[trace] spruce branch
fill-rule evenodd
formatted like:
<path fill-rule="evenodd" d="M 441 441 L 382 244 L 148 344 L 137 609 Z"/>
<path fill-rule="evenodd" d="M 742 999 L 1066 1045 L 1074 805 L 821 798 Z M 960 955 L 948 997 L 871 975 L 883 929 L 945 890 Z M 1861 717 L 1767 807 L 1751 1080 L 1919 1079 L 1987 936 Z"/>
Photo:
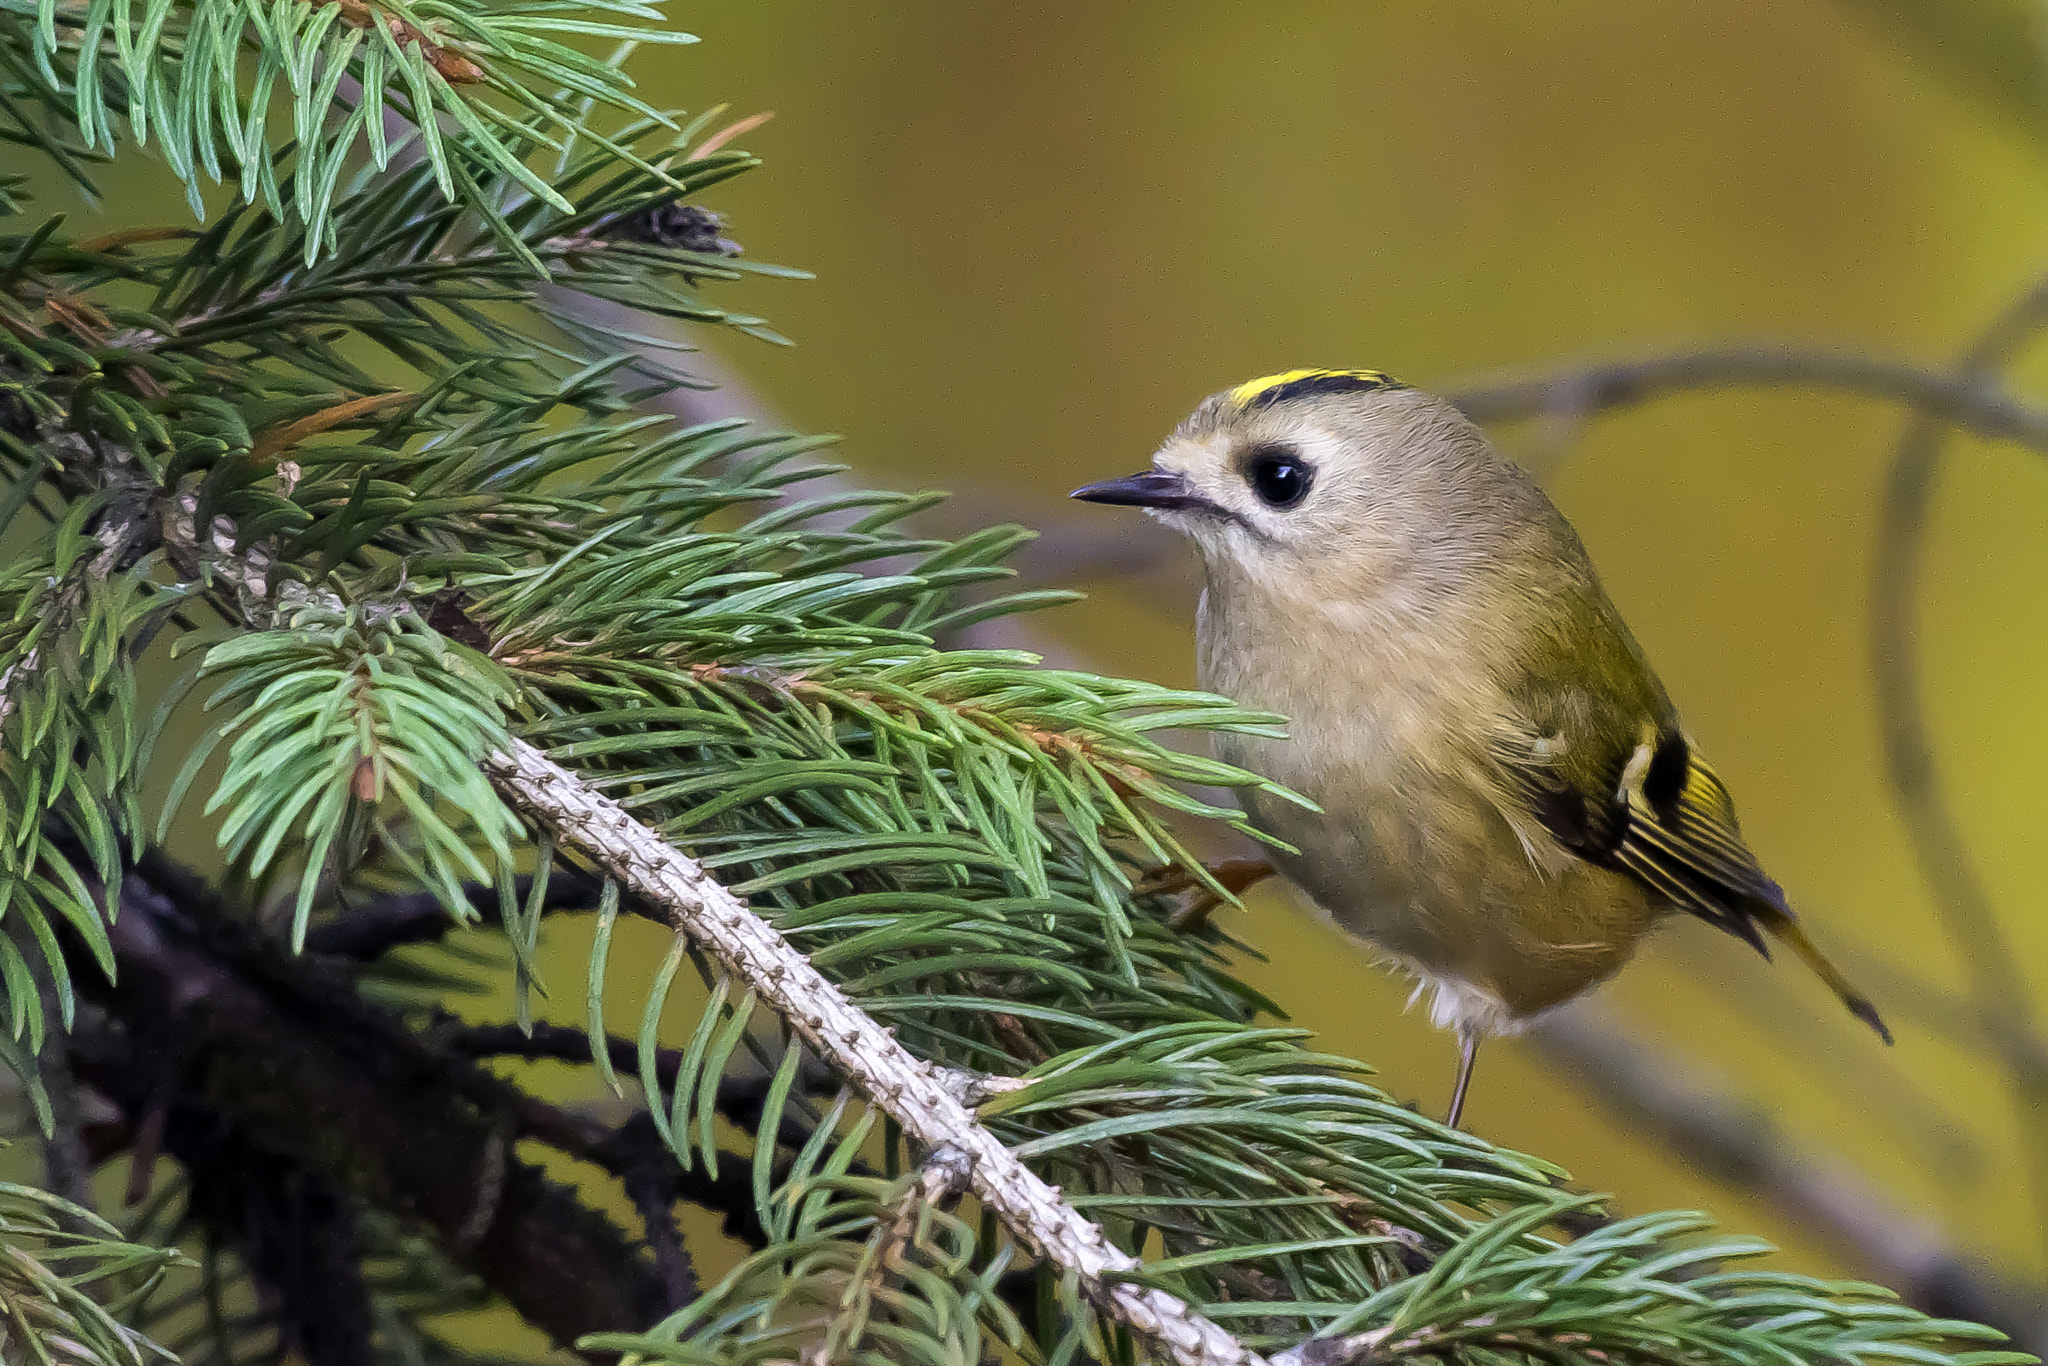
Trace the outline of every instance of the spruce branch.
<path fill-rule="evenodd" d="M 137 1244 L 123 1237 L 119 1229 L 81 1205 L 30 1187 L 0 1182 L 0 1360 L 27 1366 L 146 1366 L 171 1358 L 166 1349 L 123 1322 L 123 1317 L 156 1290 L 168 1274 L 191 1263 L 175 1250 Z"/>
<path fill-rule="evenodd" d="M 133 848 L 143 828 L 134 782 L 147 760 L 151 737 L 141 721 L 133 672 L 134 640 L 146 617 L 178 595 L 152 583 L 154 565 L 139 562 L 154 534 L 133 500 L 103 491 L 72 506 L 42 549 L 0 569 L 0 916 L 14 916 L 0 940 L 0 1004 L 5 1007 L 7 1029 L 0 1036 L 0 1058 L 22 1084 L 45 1134 L 54 1134 L 59 1115 L 35 1059 L 42 1052 L 49 1015 L 68 1030 L 75 1015 L 74 986 L 57 927 L 66 925 L 90 947 L 97 972 L 112 972 L 112 955 L 101 917 L 115 903 L 111 890 L 97 902 L 69 856 L 52 847 L 53 833 L 72 835 L 102 886 L 117 887 L 126 844 Z"/>
<path fill-rule="evenodd" d="M 306 261 L 335 246 L 347 223 L 331 196 L 341 168 L 361 149 L 380 173 L 393 165 L 399 143 L 386 127 L 387 114 L 413 129 L 439 197 L 502 227 L 507 208 L 490 186 L 500 176 L 540 203 L 567 211 L 569 201 L 533 160 L 543 150 L 563 157 L 582 142 L 680 192 L 684 184 L 667 167 L 683 154 L 647 156 L 595 126 L 597 110 L 667 128 L 686 146 L 702 124 L 687 127 L 641 100 L 619 66 L 581 50 L 588 41 L 685 44 L 694 36 L 663 27 L 660 9 L 641 0 L 588 0 L 576 6 L 529 0 L 484 5 L 471 0 L 327 0 L 281 9 L 253 0 L 197 0 L 159 4 L 137 17 L 128 5 L 76 0 L 10 0 L 0 14 L 0 105 L 17 125 L 0 136 L 38 148 L 82 180 L 82 157 L 115 152 L 120 128 L 140 146 L 152 143 L 184 185 L 195 216 L 205 218 L 204 187 L 230 178 L 244 201 L 301 223 Z M 268 126 L 273 95 L 289 97 L 290 137 L 277 137 Z M 70 125 L 76 140 L 44 132 L 25 108 L 38 105 L 46 121 Z M 336 99 L 345 78 L 358 92 L 352 105 Z"/>
<path fill-rule="evenodd" d="M 784 1017 L 838 1073 L 867 1092 L 923 1147 L 956 1150 L 972 1162 L 971 1188 L 1021 1242 L 1077 1278 L 1090 1299 L 1145 1338 L 1159 1342 L 1184 1366 L 1256 1363 L 1259 1358 L 1177 1296 L 1125 1280 L 1144 1264 L 1118 1248 L 973 1119 L 936 1068 L 914 1057 L 699 864 L 525 740 L 514 738 L 505 749 L 484 758 L 484 767 L 508 805 L 529 818 L 561 847 L 588 856 L 623 888 L 664 913 L 677 933 L 703 946 L 755 995 Z M 234 552 L 232 538 L 216 537 L 211 568 L 250 601 L 263 601 L 270 591 L 262 566 Z M 267 616 L 275 622 L 291 613 L 334 613 L 342 605 L 332 596 L 289 583 Z M 197 515 L 173 522 L 173 538 L 198 551 Z"/>
<path fill-rule="evenodd" d="M 1231 1366 L 1259 1361 L 1232 1336 L 1174 1295 L 1127 1281 L 1144 1264 L 1115 1246 L 974 1119 L 928 1064 L 912 1056 L 755 913 L 689 858 L 529 743 L 519 740 L 485 762 L 494 782 L 510 805 L 669 917 L 677 933 L 706 948 L 719 963 L 787 1021 L 835 1070 L 869 1095 L 926 1151 L 950 1150 L 969 1166 L 969 1187 L 1024 1246 L 1079 1278 L 1091 1301 L 1187 1366 Z"/>
<path fill-rule="evenodd" d="M 291 922 L 292 945 L 303 947 L 314 897 L 337 831 L 365 838 L 386 835 L 384 807 L 405 811 L 423 837 L 416 843 L 424 879 L 457 918 L 471 910 L 461 879 L 488 875 L 470 845 L 480 841 L 498 867 L 509 865 L 515 829 L 475 769 L 474 750 L 503 736 L 499 713 L 507 682 L 486 660 L 447 644 L 410 609 L 357 608 L 309 599 L 267 631 L 249 631 L 210 650 L 199 676 L 225 679 L 206 706 L 236 701 L 239 710 L 212 738 L 230 739 L 227 766 L 206 811 L 227 808 L 220 839 L 229 859 L 258 880 L 294 834 L 311 850 L 301 874 Z M 181 775 L 180 788 L 214 747 L 197 747 Z M 468 817 L 459 831 L 437 812 L 445 801 Z M 163 817 L 165 826 L 176 808 L 176 792 Z"/>
<path fill-rule="evenodd" d="M 938 1245 L 933 1226 L 947 1217 L 971 1184 L 972 1162 L 963 1151 L 950 1145 L 931 1150 L 917 1170 L 902 1180 L 902 1194 L 886 1206 L 848 1277 L 848 1287 L 822 1341 L 805 1350 L 804 1366 L 828 1366 L 851 1356 L 894 1298 L 893 1286 L 906 1281 L 914 1283 L 919 1260 L 940 1262 L 942 1272 L 955 1272 L 971 1263 L 971 1257 Z M 979 1328 L 972 1314 L 942 1314 L 940 1331 L 958 1356 L 979 1355 Z"/>

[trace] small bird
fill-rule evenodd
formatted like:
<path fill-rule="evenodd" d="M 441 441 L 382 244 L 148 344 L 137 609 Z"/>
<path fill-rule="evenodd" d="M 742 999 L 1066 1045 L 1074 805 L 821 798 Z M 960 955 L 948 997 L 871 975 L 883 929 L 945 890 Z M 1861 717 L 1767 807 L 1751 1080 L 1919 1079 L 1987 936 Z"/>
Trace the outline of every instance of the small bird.
<path fill-rule="evenodd" d="M 1262 377 L 1208 398 L 1171 434 L 1146 472 L 1075 489 L 1075 499 L 1140 508 L 1194 540 L 1207 573 L 1197 619 L 1201 686 L 1289 718 L 1287 738 L 1219 735 L 1220 756 L 1312 799 L 1318 812 L 1247 790 L 1250 815 L 1299 853 L 1276 853 L 1275 863 L 1338 924 L 1431 992 L 1434 1023 L 1456 1028 L 1461 1052 L 1448 1123 L 1460 1123 L 1480 1038 L 1512 1033 L 1617 972 L 1656 921 L 1683 910 L 1768 953 L 1766 935 L 1787 946 L 1889 1044 L 1892 1036 L 1874 1008 L 1804 934 L 1783 894 L 1743 841 L 1728 792 L 1687 735 L 1667 694 L 1603 587 L 1576 532 L 1534 482 L 1451 404 L 1375 371 L 1303 369 Z"/>

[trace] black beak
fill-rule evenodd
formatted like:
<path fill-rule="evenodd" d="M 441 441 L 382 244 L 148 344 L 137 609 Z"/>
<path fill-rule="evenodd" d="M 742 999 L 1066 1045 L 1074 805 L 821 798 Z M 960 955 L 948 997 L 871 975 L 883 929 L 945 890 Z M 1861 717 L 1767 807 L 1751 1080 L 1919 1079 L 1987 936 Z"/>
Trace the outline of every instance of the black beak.
<path fill-rule="evenodd" d="M 1181 509 L 1210 506 L 1207 501 L 1194 494 L 1184 475 L 1149 469 L 1142 473 L 1087 485 L 1072 491 L 1071 498 L 1103 504 L 1161 509 Z"/>

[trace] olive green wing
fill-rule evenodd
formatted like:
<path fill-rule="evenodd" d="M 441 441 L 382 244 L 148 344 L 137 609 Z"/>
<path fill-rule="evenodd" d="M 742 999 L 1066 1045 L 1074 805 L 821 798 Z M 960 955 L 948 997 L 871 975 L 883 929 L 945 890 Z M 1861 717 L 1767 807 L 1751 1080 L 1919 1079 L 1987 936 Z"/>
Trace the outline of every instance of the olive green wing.
<path fill-rule="evenodd" d="M 1790 914 L 1781 891 L 1743 843 L 1726 788 L 1675 727 L 1661 732 L 1645 721 L 1634 743 L 1609 744 L 1589 753 L 1597 741 L 1560 734 L 1541 744 L 1497 746 L 1496 755 L 1537 823 L 1556 843 L 1588 862 L 1627 873 L 1665 901 L 1747 941 L 1768 957 L 1768 948 L 1756 924 L 1760 913 Z"/>
<path fill-rule="evenodd" d="M 1502 808 L 1540 866 L 1554 866 L 1559 853 L 1627 875 L 1664 901 L 1748 942 L 1768 958 L 1766 934 L 1792 949 L 1852 1011 L 1889 1042 L 1891 1037 L 1874 1008 L 1805 936 L 1778 885 L 1765 874 L 1742 837 L 1727 788 L 1684 736 L 1675 710 L 1629 629 L 1600 585 L 1582 544 L 1562 516 L 1530 486 L 1534 500 L 1524 542 L 1504 549 L 1495 564 L 1500 695 L 1508 702 L 1485 743 L 1503 776 Z"/>
<path fill-rule="evenodd" d="M 1744 940 L 1768 957 L 1765 933 L 1785 944 L 1831 988 L 1849 1010 L 1890 1042 L 1892 1037 L 1873 1006 L 1805 936 L 1777 883 L 1765 874 L 1742 837 L 1726 786 L 1675 725 L 1643 722 L 1632 747 L 1626 740 L 1600 747 L 1559 734 L 1538 740 L 1514 739 L 1494 745 L 1495 756 L 1527 813 L 1558 846 L 1589 863 L 1623 872 L 1666 901 Z"/>

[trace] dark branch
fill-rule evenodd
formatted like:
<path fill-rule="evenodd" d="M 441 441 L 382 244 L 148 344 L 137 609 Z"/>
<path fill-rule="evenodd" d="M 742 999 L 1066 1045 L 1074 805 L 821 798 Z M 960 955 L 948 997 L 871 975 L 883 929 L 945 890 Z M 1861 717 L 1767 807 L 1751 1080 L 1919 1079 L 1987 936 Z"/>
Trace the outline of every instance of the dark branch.
<path fill-rule="evenodd" d="M 642 1109 L 611 1135 L 598 1157 L 617 1177 L 639 1215 L 658 1270 L 674 1303 L 687 1304 L 700 1294 L 696 1272 L 673 1211 L 680 1199 L 721 1211 L 729 1235 L 737 1230 L 752 1233 L 762 1246 L 768 1241 L 752 1199 L 751 1179 L 741 1179 L 743 1167 L 737 1158 L 718 1165 L 728 1177 L 720 1182 L 694 1166 L 686 1173 L 661 1139 L 650 1114 Z"/>
<path fill-rule="evenodd" d="M 1942 787 L 1927 722 L 1916 647 L 1920 576 L 1931 506 L 1947 432 L 1932 409 L 1913 416 L 1897 447 L 1882 509 L 1872 588 L 1872 659 L 1889 781 L 1936 908 L 1968 976 L 1970 998 L 1991 1038 L 2033 1037 L 2035 1020 L 2020 956 L 2006 937 L 1968 847 L 1965 832 Z M 1957 382 L 1980 387 L 2048 331 L 2048 280 L 2043 280 L 1996 320 L 1961 359 Z M 2016 1053 L 2009 1058 L 2009 1087 L 2018 1115 L 2044 1238 L 2048 1236 L 2048 1072 L 2026 1064 Z"/>
<path fill-rule="evenodd" d="M 438 941 L 460 926 L 433 892 L 417 892 L 380 897 L 350 908 L 340 917 L 309 929 L 307 940 L 308 952 L 369 963 L 396 948 Z M 572 868 L 558 867 L 551 872 L 543 908 L 545 912 L 586 911 L 596 907 L 601 885 L 596 878 Z M 470 883 L 463 890 L 469 904 L 484 923 L 495 924 L 499 921 L 499 896 L 496 888 Z M 532 878 L 520 877 L 514 887 L 522 903 L 530 892 Z"/>
<path fill-rule="evenodd" d="M 593 1062 L 589 1033 L 580 1028 L 535 1021 L 527 1033 L 514 1024 L 468 1025 L 450 1021 L 438 1026 L 431 1035 L 436 1045 L 468 1059 L 501 1056 L 584 1064 Z M 719 1114 L 747 1133 L 758 1133 L 768 1089 L 768 1078 L 722 1078 L 713 1102 Z M 607 1055 L 614 1072 L 623 1077 L 640 1075 L 640 1053 L 637 1043 L 616 1035 L 607 1035 Z M 683 1058 L 681 1050 L 657 1049 L 654 1072 L 664 1097 L 673 1089 Z M 799 1149 L 808 1141 L 812 1130 L 785 1114 L 776 1141 L 782 1146 Z M 814 1092 L 831 1084 L 829 1073 L 806 1057 L 798 1091 Z"/>
<path fill-rule="evenodd" d="M 525 1031 L 515 1024 L 479 1025 L 462 1024 L 451 1018 L 433 1031 L 436 1043 L 464 1057 L 510 1056 L 530 1061 L 551 1060 L 586 1065 L 594 1060 L 589 1034 L 584 1029 L 536 1021 Z M 615 1034 L 606 1036 L 608 1061 L 620 1076 L 638 1076 L 640 1064 L 638 1044 Z M 683 1057 L 680 1049 L 657 1049 L 655 1068 L 657 1080 L 664 1091 L 672 1088 Z"/>
<path fill-rule="evenodd" d="M 95 1020 L 77 1036 L 74 1057 L 80 1076 L 116 1103 L 131 1134 L 160 1127 L 163 1149 L 195 1175 L 195 1210 L 209 1208 L 197 1181 L 229 1138 L 253 1155 L 233 1164 L 244 1175 L 261 1159 L 423 1225 L 450 1259 L 478 1276 L 529 1321 L 563 1344 L 595 1331 L 643 1329 L 673 1307 L 670 1287 L 617 1226 L 512 1152 L 521 1131 L 561 1113 L 536 1101 L 513 1106 L 512 1087 L 432 1049 L 396 1018 L 360 1000 L 343 974 L 312 961 L 290 959 L 228 914 L 199 879 L 151 855 L 124 880 L 114 935 L 118 986 L 81 970 L 77 979 L 94 991 Z M 222 1227 L 260 1277 L 266 1252 L 249 1231 Z M 591 1137 L 582 1122 L 564 1116 L 555 1138 L 581 1144 Z"/>
<path fill-rule="evenodd" d="M 2048 1041 L 2036 1027 L 2006 1011 L 1988 1013 L 1978 1007 L 1971 994 L 1953 990 L 1875 955 L 1857 954 L 1853 979 L 1868 983 L 1874 995 L 1886 1001 L 1887 1011 L 1923 1028 L 1930 1035 L 2012 1071 L 2048 1077 Z"/>
<path fill-rule="evenodd" d="M 1771 1208 L 1810 1231 L 1914 1306 L 1932 1315 L 1973 1319 L 1999 1328 L 2024 1345 L 2042 1341 L 2043 1309 L 2037 1292 L 2003 1284 L 1988 1269 L 1961 1261 L 1935 1226 L 1897 1211 L 1861 1173 L 1841 1161 L 1800 1151 L 1765 1112 L 1729 1099 L 1726 1088 L 1694 1074 L 1682 1060 L 1655 1048 L 1590 1005 L 1584 1003 L 1546 1017 L 1529 1038 L 1638 1131 L 1653 1132 L 1665 1146 L 1712 1179 L 1755 1193 Z"/>
<path fill-rule="evenodd" d="M 46 1189 L 86 1210 L 97 1209 L 91 1185 L 92 1164 L 84 1135 L 84 1109 L 66 1049 L 51 1042 L 37 1055 L 36 1068 L 50 1104 L 52 1131 L 41 1145 Z M 45 1020 L 55 1029 L 62 1019 L 58 995 L 44 972 L 38 972 L 38 989 Z M 76 1230 L 78 1226 L 68 1216 L 59 1222 Z"/>
<path fill-rule="evenodd" d="M 609 1130 L 539 1101 L 503 1080 L 485 1075 L 479 1089 L 488 1094 L 504 1093 L 516 1110 L 520 1132 L 570 1156 L 592 1163 L 618 1179 L 642 1217 L 649 1245 L 666 1280 L 688 1287 L 679 1304 L 694 1299 L 697 1291 L 688 1255 L 676 1238 L 672 1207 L 679 1200 L 722 1215 L 726 1234 L 761 1248 L 767 1241 L 755 1204 L 748 1157 L 733 1156 L 720 1164 L 721 1177 L 712 1178 L 695 1165 L 685 1172 L 643 1108 L 618 1128 Z M 510 1056 L 590 1063 L 588 1036 L 582 1030 L 535 1021 L 530 1037 L 514 1025 L 468 1026 L 445 1018 L 427 1035 L 433 1046 L 459 1057 Z M 757 1135 L 767 1081 L 723 1080 L 714 1103 L 719 1113 L 744 1131 Z M 624 1075 L 638 1075 L 638 1047 L 615 1037 L 610 1040 L 613 1068 Z M 658 1079 L 665 1092 L 672 1089 L 682 1058 L 675 1050 L 659 1050 Z M 783 1147 L 801 1148 L 812 1132 L 786 1116 L 777 1139 Z M 652 1103 L 667 1104 L 665 1095 Z"/>
<path fill-rule="evenodd" d="M 1981 435 L 2048 452 L 2048 411 L 2023 403 L 1972 376 L 1954 376 L 1908 364 L 1840 353 L 1779 346 L 1749 345 L 1576 367 L 1521 381 L 1463 388 L 1446 396 L 1476 423 L 1502 423 L 1540 416 L 1579 417 L 1603 410 L 1631 406 L 1684 392 L 1756 387 L 1792 387 L 1828 389 L 1909 404 L 1917 411 Z"/>

